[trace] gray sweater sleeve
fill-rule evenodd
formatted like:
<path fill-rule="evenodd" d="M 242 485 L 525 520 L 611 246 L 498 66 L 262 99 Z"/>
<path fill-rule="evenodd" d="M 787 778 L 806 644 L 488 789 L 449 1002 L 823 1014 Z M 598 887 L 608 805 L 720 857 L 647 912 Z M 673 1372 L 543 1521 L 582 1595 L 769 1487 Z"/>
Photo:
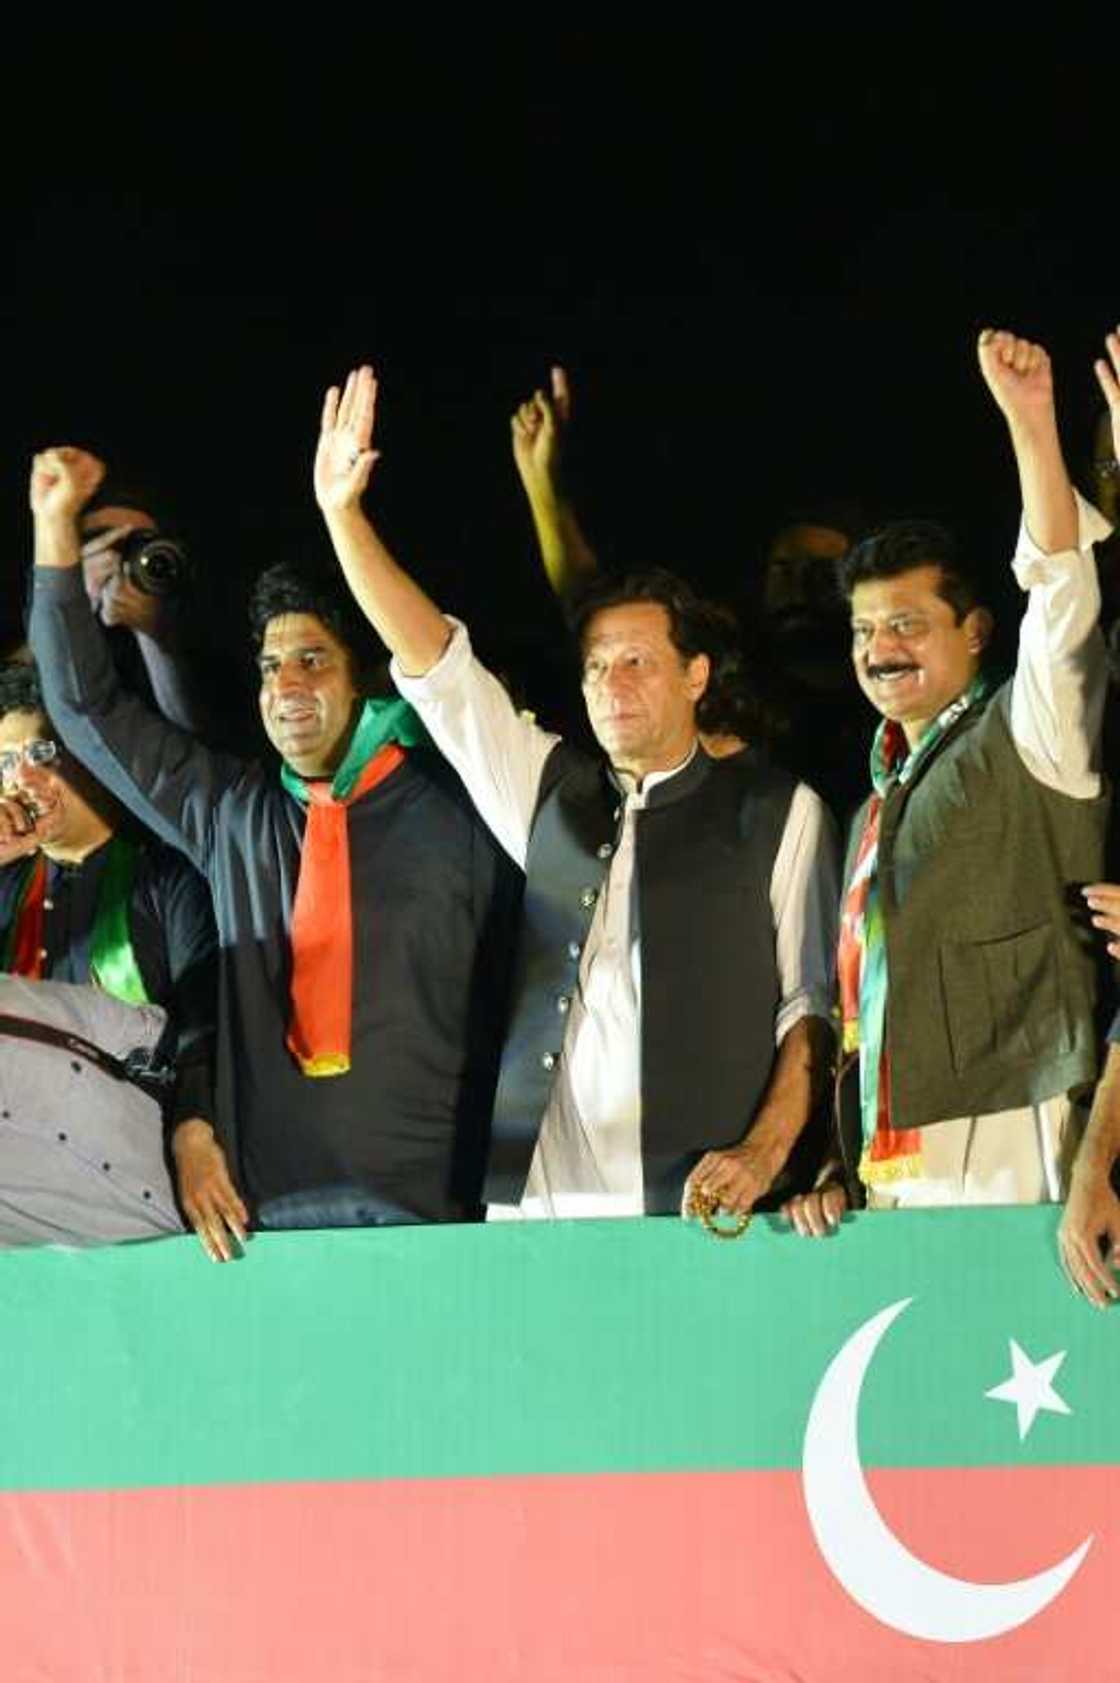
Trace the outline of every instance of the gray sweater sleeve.
<path fill-rule="evenodd" d="M 102 631 L 88 604 L 79 567 L 68 569 L 36 569 L 29 639 L 40 670 L 46 711 L 68 750 L 143 823 L 182 852 L 205 874 L 209 860 L 212 823 L 221 798 L 245 773 L 244 761 L 211 751 L 121 688 Z"/>

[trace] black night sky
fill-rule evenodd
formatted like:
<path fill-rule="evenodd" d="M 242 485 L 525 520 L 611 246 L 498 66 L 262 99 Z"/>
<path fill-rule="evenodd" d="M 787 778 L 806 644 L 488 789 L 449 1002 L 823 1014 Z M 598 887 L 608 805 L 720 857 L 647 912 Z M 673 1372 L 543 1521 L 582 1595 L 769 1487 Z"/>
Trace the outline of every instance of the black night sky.
<path fill-rule="evenodd" d="M 2 474 L 6 633 L 12 633 L 29 538 L 24 484 L 29 451 L 47 442 L 84 442 L 108 458 L 122 484 L 153 488 L 215 579 L 246 576 L 279 555 L 321 546 L 308 469 L 322 387 L 359 358 L 376 361 L 384 384 L 375 503 L 392 541 L 449 607 L 532 621 L 540 589 L 508 446 L 508 413 L 558 359 L 570 366 L 579 410 L 571 473 L 594 537 L 620 556 L 668 562 L 709 588 L 737 594 L 770 529 L 791 504 L 855 496 L 872 516 L 906 512 L 945 515 L 1002 558 L 1012 540 L 1017 501 L 1008 451 L 973 366 L 973 335 L 987 321 L 1042 338 L 1055 356 L 1070 459 L 1086 460 L 1097 403 L 1090 365 L 1105 328 L 1119 317 L 1120 96 L 1104 41 L 1075 55 L 962 40 L 924 51 L 881 37 L 873 57 L 844 35 L 806 47 L 811 30 L 746 51 L 737 34 L 601 33 L 554 22 L 546 44 L 431 26 L 424 39 L 349 38 L 339 15 L 324 46 L 311 16 L 302 35 L 205 33 L 197 23 L 165 43 L 68 37 L 8 69 L 15 100 L 4 113 L 6 259 L 0 293 L 5 355 Z"/>

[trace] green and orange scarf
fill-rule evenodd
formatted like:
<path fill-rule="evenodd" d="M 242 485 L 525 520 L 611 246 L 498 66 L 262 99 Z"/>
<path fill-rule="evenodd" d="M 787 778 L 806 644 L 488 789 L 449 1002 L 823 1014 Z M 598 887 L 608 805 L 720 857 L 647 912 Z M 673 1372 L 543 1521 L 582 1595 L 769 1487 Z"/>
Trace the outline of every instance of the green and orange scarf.
<path fill-rule="evenodd" d="M 332 780 L 304 780 L 285 762 L 281 770 L 282 785 L 308 812 L 291 920 L 290 1014 L 286 1043 L 304 1074 L 313 1078 L 346 1074 L 351 1066 L 353 967 L 353 929 L 347 808 L 399 769 L 408 749 L 430 741 L 416 712 L 404 700 L 367 699 L 341 765 Z"/>
<path fill-rule="evenodd" d="M 98 888 L 90 947 L 90 979 L 93 984 L 127 1004 L 148 1003 L 148 997 L 131 939 L 129 911 L 138 853 L 136 843 L 124 835 L 115 834 L 107 842 Z M 44 919 L 48 861 L 40 851 L 26 860 L 14 914 L 0 943 L 0 971 L 34 980 L 42 980 Z"/>
<path fill-rule="evenodd" d="M 869 763 L 873 788 L 843 910 L 838 955 L 844 1054 L 859 1053 L 860 1095 L 863 1145 L 859 1173 L 864 1185 L 873 1186 L 919 1175 L 922 1167 L 922 1135 L 919 1129 L 895 1130 L 891 1123 L 891 1068 L 886 1032 L 889 987 L 885 934 L 878 882 L 878 857 L 880 821 L 884 799 L 894 788 L 909 783 L 959 717 L 986 697 L 989 688 L 981 675 L 932 722 L 913 749 L 908 750 L 903 727 L 894 720 L 882 719 L 873 741 Z"/>

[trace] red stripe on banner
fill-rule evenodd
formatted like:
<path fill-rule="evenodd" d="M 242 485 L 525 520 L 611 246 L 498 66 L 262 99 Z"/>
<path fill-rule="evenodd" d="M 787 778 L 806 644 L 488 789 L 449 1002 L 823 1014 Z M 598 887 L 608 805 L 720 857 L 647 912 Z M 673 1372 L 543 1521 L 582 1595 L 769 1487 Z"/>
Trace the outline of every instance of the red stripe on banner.
<path fill-rule="evenodd" d="M 902 1541 L 944 1571 L 992 1583 L 1041 1571 L 1096 1532 L 1086 1561 L 1056 1602 L 1012 1634 L 975 1643 L 943 1644 L 900 1636 L 851 1602 L 816 1551 L 796 1472 L 581 1476 L 0 1495 L 0 1651 L 4 1683 L 521 1683 L 664 1683 L 674 1680 L 762 1683 L 881 1683 L 1033 1680 L 1113 1683 L 1120 1672 L 1109 1616 L 1120 1555 L 1110 1528 L 1120 1508 L 1120 1470 L 1035 1468 L 873 1472 L 868 1479 L 883 1518 Z"/>

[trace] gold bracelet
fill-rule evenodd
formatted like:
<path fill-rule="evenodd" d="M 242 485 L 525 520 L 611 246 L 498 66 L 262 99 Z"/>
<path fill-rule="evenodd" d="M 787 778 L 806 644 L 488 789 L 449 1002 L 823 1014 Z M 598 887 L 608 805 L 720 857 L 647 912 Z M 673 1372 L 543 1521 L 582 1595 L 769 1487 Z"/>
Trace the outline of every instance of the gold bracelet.
<path fill-rule="evenodd" d="M 700 1221 L 711 1236 L 718 1239 L 737 1239 L 745 1233 L 752 1219 L 752 1213 L 725 1211 L 717 1195 L 697 1187 L 691 1187 L 685 1214 Z"/>

